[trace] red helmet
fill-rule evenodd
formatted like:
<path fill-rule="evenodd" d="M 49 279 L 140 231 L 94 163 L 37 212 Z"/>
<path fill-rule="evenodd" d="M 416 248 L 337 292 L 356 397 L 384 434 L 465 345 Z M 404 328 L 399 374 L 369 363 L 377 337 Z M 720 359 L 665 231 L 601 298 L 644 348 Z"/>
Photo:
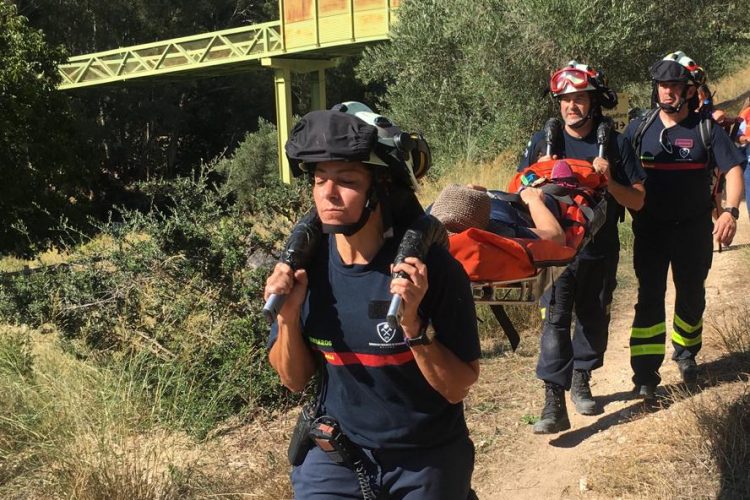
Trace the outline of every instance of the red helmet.
<path fill-rule="evenodd" d="M 549 87 L 554 97 L 576 92 L 597 90 L 597 86 L 594 85 L 593 80 L 599 77 L 599 73 L 589 66 L 581 64 L 572 59 L 566 66 L 556 71 L 550 79 Z"/>
<path fill-rule="evenodd" d="M 613 109 L 617 104 L 617 94 L 607 86 L 607 82 L 604 73 L 584 64 L 579 63 L 572 59 L 568 64 L 558 70 L 550 77 L 549 88 L 554 97 L 559 97 L 566 94 L 585 91 L 592 92 L 596 97 L 597 104 L 607 109 Z"/>

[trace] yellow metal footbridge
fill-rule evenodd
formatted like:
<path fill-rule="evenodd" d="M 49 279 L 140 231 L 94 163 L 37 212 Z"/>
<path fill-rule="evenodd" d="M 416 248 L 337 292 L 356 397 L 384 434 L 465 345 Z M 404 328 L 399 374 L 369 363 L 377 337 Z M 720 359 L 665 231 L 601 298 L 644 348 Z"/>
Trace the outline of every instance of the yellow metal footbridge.
<path fill-rule="evenodd" d="M 285 183 L 290 181 L 290 173 L 283 149 L 292 123 L 291 90 L 292 73 L 317 72 L 318 77 L 313 84 L 313 110 L 326 108 L 325 69 L 334 66 L 338 58 L 358 53 L 365 44 L 388 39 L 391 27 L 401 0 L 278 0 L 281 20 L 72 57 L 59 68 L 62 79 L 59 89 L 63 90 L 128 81 L 141 78 L 173 77 L 185 72 L 193 76 L 214 76 L 245 71 L 252 66 L 263 66 L 274 70 L 280 174 Z"/>

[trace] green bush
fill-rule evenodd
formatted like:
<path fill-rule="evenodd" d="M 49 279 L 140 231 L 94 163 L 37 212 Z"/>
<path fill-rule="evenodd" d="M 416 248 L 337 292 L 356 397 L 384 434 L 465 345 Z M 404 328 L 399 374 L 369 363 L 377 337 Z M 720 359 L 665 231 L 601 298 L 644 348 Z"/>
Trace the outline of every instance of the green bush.
<path fill-rule="evenodd" d="M 366 82 L 386 81 L 388 85 L 380 106 L 401 125 L 424 130 L 442 169 L 459 159 L 474 160 L 492 158 L 501 150 L 514 146 L 519 152 L 534 128 L 538 128 L 553 111 L 550 99 L 542 97 L 550 71 L 574 58 L 606 71 L 614 88 L 622 90 L 631 85 L 647 82 L 648 68 L 658 57 L 678 49 L 683 50 L 705 67 L 711 78 L 719 78 L 745 52 L 750 41 L 743 35 L 750 8 L 747 4 L 717 0 L 702 2 L 700 8 L 689 2 L 654 3 L 647 0 L 616 2 L 609 0 L 413 0 L 402 3 L 391 44 L 374 46 L 366 50 L 358 68 L 358 76 Z"/>
<path fill-rule="evenodd" d="M 218 162 L 217 169 L 226 179 L 224 189 L 233 194 L 244 208 L 251 212 L 263 208 L 258 205 L 259 197 L 259 190 L 265 192 L 272 188 L 279 182 L 276 127 L 260 117 L 258 121 L 258 131 L 247 134 L 244 139 L 231 156 Z"/>
<path fill-rule="evenodd" d="M 150 212 L 123 211 L 115 221 L 101 225 L 101 236 L 113 242 L 97 253 L 78 255 L 66 265 L 47 268 L 31 274 L 5 277 L 0 293 L 0 320 L 37 326 L 54 322 L 70 352 L 99 363 L 120 364 L 146 382 L 145 390 L 158 396 L 160 417 L 166 422 L 183 426 L 202 436 L 225 417 L 284 402 L 286 395 L 265 359 L 268 327 L 261 313 L 263 286 L 280 239 L 308 203 L 300 188 L 273 182 L 254 194 L 254 202 L 264 210 L 251 214 L 240 210 L 210 179 L 216 175 L 209 167 L 195 177 L 145 183 L 140 188 L 153 201 Z M 254 270 L 246 264 L 250 255 L 263 255 L 265 264 Z M 267 230 L 273 221 L 275 230 Z"/>

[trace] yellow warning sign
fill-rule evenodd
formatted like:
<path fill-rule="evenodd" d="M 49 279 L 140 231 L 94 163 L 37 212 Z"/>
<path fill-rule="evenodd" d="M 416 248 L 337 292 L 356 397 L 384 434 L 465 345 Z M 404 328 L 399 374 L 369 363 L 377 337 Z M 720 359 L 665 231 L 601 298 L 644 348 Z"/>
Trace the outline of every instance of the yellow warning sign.
<path fill-rule="evenodd" d="M 603 110 L 605 115 L 611 118 L 614 124 L 614 128 L 617 132 L 622 133 L 628 124 L 628 112 L 630 107 L 629 100 L 629 95 L 620 93 L 618 93 L 618 104 L 613 110 Z"/>

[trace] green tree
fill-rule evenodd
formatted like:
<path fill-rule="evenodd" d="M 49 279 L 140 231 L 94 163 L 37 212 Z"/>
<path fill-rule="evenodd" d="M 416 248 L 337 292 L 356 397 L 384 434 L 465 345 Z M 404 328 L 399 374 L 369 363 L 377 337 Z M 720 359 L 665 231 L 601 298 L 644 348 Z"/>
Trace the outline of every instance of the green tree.
<path fill-rule="evenodd" d="M 93 197 L 104 215 L 114 203 L 127 201 L 132 183 L 140 180 L 189 174 L 202 162 L 236 145 L 261 117 L 271 119 L 274 114 L 272 75 L 271 71 L 258 69 L 231 76 L 199 79 L 191 75 L 181 79 L 147 79 L 124 86 L 95 87 L 68 92 L 76 119 L 75 134 L 87 151 L 87 163 L 97 165 L 98 172 Z M 275 17 L 276 2 L 271 0 L 223 0 L 190 2 L 188 9 L 183 1 L 112 0 L 107 2 L 70 0 L 16 0 L 19 10 L 29 17 L 31 25 L 41 29 L 52 42 L 64 44 L 70 54 L 81 54 L 256 23 Z"/>
<path fill-rule="evenodd" d="M 62 48 L 49 47 L 42 33 L 31 28 L 25 18 L 18 15 L 15 6 L 0 1 L 0 175 L 0 251 L 9 250 L 22 253 L 33 249 L 34 244 L 49 236 L 61 216 L 75 214 L 86 200 L 85 175 L 76 159 L 76 149 L 71 147 L 71 121 L 66 98 L 54 89 L 57 82 L 57 64 L 66 57 Z"/>
<path fill-rule="evenodd" d="M 398 122 L 411 128 L 422 127 L 438 158 L 445 164 L 462 156 L 470 159 L 492 157 L 500 148 L 517 147 L 552 112 L 551 101 L 543 96 L 549 72 L 574 57 L 606 71 L 614 88 L 621 89 L 648 82 L 647 68 L 660 56 L 680 48 L 703 65 L 712 79 L 722 76 L 748 46 L 746 21 L 750 12 L 749 4 L 724 0 L 705 0 L 698 3 L 680 0 L 664 3 L 639 0 L 408 0 L 402 4 L 391 44 L 373 47 L 366 51 L 358 68 L 358 75 L 366 82 L 388 81 L 387 91 L 382 95 L 381 107 L 388 108 Z"/>

